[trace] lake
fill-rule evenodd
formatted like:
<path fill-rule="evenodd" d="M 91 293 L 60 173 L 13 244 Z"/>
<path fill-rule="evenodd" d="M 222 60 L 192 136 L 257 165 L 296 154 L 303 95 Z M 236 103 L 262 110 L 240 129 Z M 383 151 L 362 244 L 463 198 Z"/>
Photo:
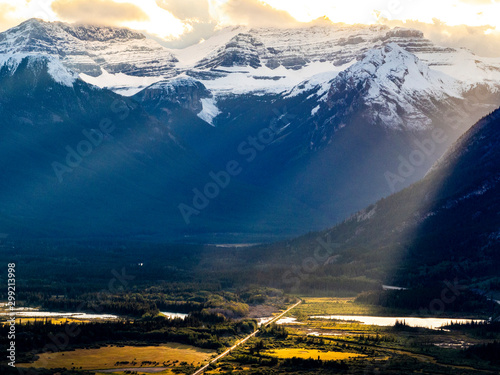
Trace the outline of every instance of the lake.
<path fill-rule="evenodd" d="M 389 317 L 367 316 L 331 315 L 325 316 L 311 316 L 310 319 L 326 319 L 346 321 L 355 321 L 363 324 L 381 326 L 394 326 L 397 321 L 403 321 L 408 325 L 414 327 L 420 327 L 432 329 L 438 329 L 453 322 L 465 323 L 473 321 L 476 322 L 484 322 L 484 320 L 462 319 L 440 318 L 427 318 L 405 317 Z"/>
<path fill-rule="evenodd" d="M 97 319 L 108 320 L 119 319 L 121 316 L 110 314 L 98 314 L 79 312 L 63 312 L 41 311 L 37 308 L 23 307 L 19 307 L 14 309 L 15 314 L 17 318 L 69 318 L 87 320 L 99 320 Z M 183 313 L 164 312 L 159 312 L 170 319 L 177 318 L 185 319 L 188 315 Z M 10 310 L 7 310 L 5 304 L 0 304 L 0 318 L 5 317 L 11 318 L 11 314 Z"/>
<path fill-rule="evenodd" d="M 95 314 L 79 312 L 57 312 L 41 311 L 37 309 L 33 308 L 17 308 L 13 310 L 15 311 L 16 318 L 69 318 L 91 320 L 103 319 L 104 320 L 118 319 L 120 316 L 109 314 Z M 0 317 L 11 317 L 11 312 L 0 312 Z"/>

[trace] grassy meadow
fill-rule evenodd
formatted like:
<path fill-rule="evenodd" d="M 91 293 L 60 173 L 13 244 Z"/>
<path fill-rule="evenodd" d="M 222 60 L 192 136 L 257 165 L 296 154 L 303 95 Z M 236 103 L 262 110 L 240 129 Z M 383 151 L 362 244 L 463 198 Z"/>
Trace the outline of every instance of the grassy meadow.
<path fill-rule="evenodd" d="M 65 351 L 54 353 L 42 353 L 37 361 L 31 364 L 19 364 L 19 367 L 34 367 L 78 369 L 87 370 L 129 369 L 133 368 L 139 370 L 144 367 L 170 368 L 184 362 L 198 366 L 210 359 L 215 352 L 211 350 L 198 348 L 191 346 L 180 344 L 171 343 L 157 346 L 108 346 L 97 349 L 79 349 L 72 351 Z"/>

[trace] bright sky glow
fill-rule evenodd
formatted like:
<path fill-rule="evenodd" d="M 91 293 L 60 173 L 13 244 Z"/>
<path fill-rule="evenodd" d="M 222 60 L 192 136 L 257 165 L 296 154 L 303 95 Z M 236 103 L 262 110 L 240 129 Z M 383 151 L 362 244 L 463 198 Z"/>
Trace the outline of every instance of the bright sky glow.
<path fill-rule="evenodd" d="M 370 24 L 377 22 L 376 12 L 380 12 L 382 16 L 389 19 L 406 20 L 416 20 L 431 23 L 434 17 L 451 26 L 463 24 L 471 26 L 490 25 L 500 28 L 500 1 L 490 0 L 464 0 L 352 0 L 348 1 L 342 0 L 309 0 L 305 1 L 289 0 L 265 0 L 264 2 L 275 8 L 288 11 L 294 18 L 302 22 L 307 22 L 325 16 L 335 22 Z M 217 3 L 224 3 L 228 0 L 218 0 Z"/>
<path fill-rule="evenodd" d="M 309 0 L 305 1 L 291 0 L 208 0 L 210 4 L 210 14 L 217 22 L 230 23 L 231 19 L 224 12 L 224 4 L 231 3 L 253 3 L 260 7 L 265 3 L 276 9 L 286 11 L 299 22 L 307 22 L 325 15 L 334 22 L 374 24 L 382 17 L 391 20 L 416 20 L 432 24 L 433 19 L 438 19 L 450 26 L 463 24 L 471 26 L 490 25 L 500 32 L 500 1 L 496 0 L 352 0 Z M 191 23 L 176 18 L 168 11 L 158 6 L 155 0 L 114 0 L 114 3 L 129 4 L 135 5 L 147 15 L 148 20 L 123 20 L 119 25 L 139 30 L 143 30 L 161 37 L 176 37 L 191 29 Z M 60 0 L 0 0 L 0 32 L 32 17 L 41 18 L 50 21 L 61 19 L 50 5 Z M 113 0 L 95 0 L 112 4 Z M 182 2 L 186 0 L 173 0 L 169 3 Z"/>

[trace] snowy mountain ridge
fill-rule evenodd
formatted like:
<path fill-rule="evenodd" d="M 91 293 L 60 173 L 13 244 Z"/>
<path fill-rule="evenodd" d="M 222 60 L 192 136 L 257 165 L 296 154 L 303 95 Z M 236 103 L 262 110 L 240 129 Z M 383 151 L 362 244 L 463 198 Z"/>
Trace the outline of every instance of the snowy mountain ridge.
<path fill-rule="evenodd" d="M 103 74 L 103 69 L 111 73 L 122 73 L 132 76 L 149 76 L 165 74 L 171 70 L 177 60 L 170 52 L 155 42 L 146 38 L 141 34 L 126 29 L 97 26 L 72 25 L 59 22 L 50 23 L 35 19 L 31 19 L 0 34 L 0 53 L 4 54 L 27 53 L 33 53 L 57 56 L 65 66 L 74 71 L 95 77 Z"/>
<path fill-rule="evenodd" d="M 38 53 L 58 56 L 66 67 L 81 74 L 81 78 L 100 87 L 107 87 L 124 95 L 132 95 L 152 83 L 183 74 L 187 74 L 201 81 L 212 90 L 224 93 L 234 87 L 244 86 L 247 92 L 263 92 L 270 91 L 274 93 L 289 91 L 300 83 L 320 74 L 343 70 L 362 58 L 369 50 L 394 42 L 431 67 L 464 82 L 469 87 L 486 82 L 494 88 L 500 81 L 500 58 L 482 58 L 466 50 L 438 47 L 424 37 L 422 31 L 376 25 L 315 24 L 296 28 L 251 28 L 242 26 L 228 27 L 219 30 L 211 37 L 201 43 L 180 50 L 168 49 L 140 33 L 123 28 L 69 24 L 31 19 L 0 34 L 0 53 Z M 145 77 L 141 81 L 130 77 Z"/>
<path fill-rule="evenodd" d="M 0 85 L 2 132 L 6 145 L 1 150 L 9 178 L 0 187 L 3 197 L 4 223 L 13 223 L 20 217 L 34 217 L 26 226 L 77 236 L 115 232 L 120 235 L 185 238 L 248 233 L 249 238 L 264 238 L 271 233 L 287 236 L 332 226 L 372 203 L 419 180 L 456 139 L 500 102 L 500 59 L 484 59 L 465 50 L 441 48 L 426 40 L 420 31 L 371 26 L 318 25 L 292 29 L 255 29 L 236 27 L 219 30 L 212 38 L 183 50 L 170 50 L 134 31 L 31 20 L 0 34 Z M 64 176 L 64 184 L 52 168 L 53 162 L 67 162 L 67 146 L 79 145 L 84 131 L 109 118 L 116 126 L 114 136 Z M 232 159 L 241 163 L 241 173 L 207 208 L 192 216 L 190 227 L 178 204 L 192 204 L 194 190 L 204 191 L 210 171 L 224 170 Z M 129 115 L 113 110 L 117 99 Z M 443 136 L 428 146 L 435 133 Z M 96 217 L 95 229 L 87 226 Z M 45 200 L 39 200 L 42 187 Z M 402 163 L 411 167 L 401 170 Z"/>
<path fill-rule="evenodd" d="M 82 80 L 99 87 L 110 89 L 121 95 L 131 96 L 147 88 L 158 94 L 160 83 L 164 97 L 171 82 L 176 88 L 176 95 L 181 84 L 193 85 L 195 81 L 209 93 L 189 104 L 191 110 L 205 108 L 202 118 L 212 125 L 219 111 L 215 104 L 220 100 L 237 95 L 279 95 L 289 98 L 306 93 L 319 101 L 311 109 L 312 116 L 320 113 L 321 105 L 334 95 L 333 90 L 342 90 L 352 82 L 360 83 L 369 92 L 363 100 L 374 109 L 373 115 L 388 127 L 398 128 L 403 121 L 411 129 L 425 128 L 430 125 L 429 111 L 437 111 L 434 101 L 462 100 L 468 91 L 483 88 L 490 93 L 500 93 L 500 58 L 482 58 L 466 50 L 438 47 L 425 38 L 422 31 L 376 25 L 314 24 L 296 28 L 252 28 L 241 26 L 221 28 L 210 38 L 200 43 L 181 50 L 168 49 L 137 32 L 121 28 L 85 25 L 76 25 L 32 19 L 0 34 L 0 53 L 4 56 L 19 54 L 34 54 L 51 56 L 51 61 L 60 60 L 62 66 L 77 73 Z"/>

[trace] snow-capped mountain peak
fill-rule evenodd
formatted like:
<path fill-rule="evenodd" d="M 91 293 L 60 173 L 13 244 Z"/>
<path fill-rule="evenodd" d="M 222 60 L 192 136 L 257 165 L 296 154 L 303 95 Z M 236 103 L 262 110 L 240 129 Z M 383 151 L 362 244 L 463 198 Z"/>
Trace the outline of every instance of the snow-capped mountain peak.
<path fill-rule="evenodd" d="M 67 24 L 60 22 L 47 22 L 36 19 L 31 19 L 0 34 L 0 53 L 34 53 L 58 56 L 64 65 L 77 72 L 96 77 L 102 74 L 102 68 L 112 74 L 117 73 L 122 73 L 133 76 L 147 76 L 163 74 L 171 71 L 177 60 L 168 50 L 152 40 L 146 38 L 141 34 L 127 29 L 101 26 Z"/>
<path fill-rule="evenodd" d="M 380 48 L 373 49 L 366 53 L 361 61 L 353 65 L 349 70 L 349 74 L 354 78 L 368 80 L 372 79 L 376 82 L 377 86 L 373 86 L 368 98 L 377 98 L 380 94 L 380 90 L 403 90 L 407 92 L 422 92 L 433 93 L 437 95 L 442 92 L 455 96 L 460 97 L 460 93 L 452 89 L 460 90 L 455 79 L 445 74 L 431 69 L 416 56 L 403 49 L 398 45 L 394 43 L 390 43 Z"/>
<path fill-rule="evenodd" d="M 373 122 L 379 122 L 391 128 L 421 130 L 429 127 L 432 123 L 430 115 L 438 111 L 435 102 L 445 102 L 451 98 L 462 98 L 463 88 L 459 81 L 443 73 L 432 69 L 413 54 L 405 50 L 394 42 L 366 52 L 362 59 L 338 75 L 335 79 L 327 95 L 331 106 L 335 103 L 343 102 L 347 91 L 358 97 L 369 107 Z"/>

